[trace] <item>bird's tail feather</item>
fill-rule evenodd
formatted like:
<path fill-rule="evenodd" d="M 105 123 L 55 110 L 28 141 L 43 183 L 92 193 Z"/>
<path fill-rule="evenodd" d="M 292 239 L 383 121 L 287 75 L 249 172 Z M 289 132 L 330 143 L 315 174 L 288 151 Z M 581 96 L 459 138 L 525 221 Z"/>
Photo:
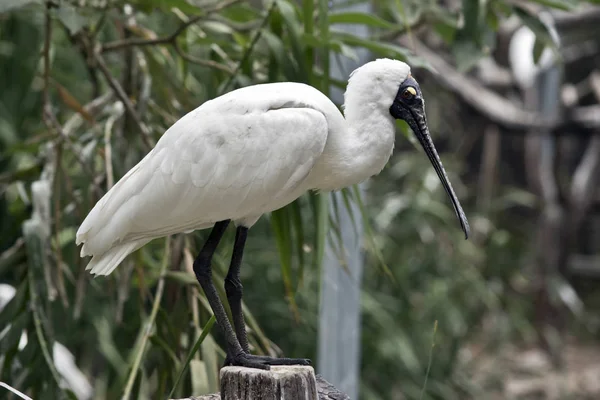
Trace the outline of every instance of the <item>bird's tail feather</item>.
<path fill-rule="evenodd" d="M 126 256 L 140 248 L 148 242 L 147 240 L 139 240 L 137 241 L 127 242 L 117 245 L 101 255 L 94 255 L 88 264 L 85 270 L 90 270 L 90 273 L 98 275 L 109 275 L 123 260 Z"/>

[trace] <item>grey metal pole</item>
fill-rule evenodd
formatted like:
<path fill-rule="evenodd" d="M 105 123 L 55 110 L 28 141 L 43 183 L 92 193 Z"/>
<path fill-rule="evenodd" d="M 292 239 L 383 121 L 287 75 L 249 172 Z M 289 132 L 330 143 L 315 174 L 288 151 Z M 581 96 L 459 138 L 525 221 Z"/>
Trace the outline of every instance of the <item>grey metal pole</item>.
<path fill-rule="evenodd" d="M 337 238 L 330 236 L 327 244 L 321 278 L 322 282 L 320 298 L 317 372 L 352 399 L 358 398 L 360 369 L 360 297 L 363 266 L 362 242 L 363 238 L 363 223 L 359 208 L 354 204 L 347 210 L 341 192 L 333 193 L 332 200 L 338 203 L 339 227 L 341 231 L 341 244 Z M 368 61 L 370 56 L 369 52 L 361 49 L 357 53 L 360 60 L 356 61 L 343 57 L 338 64 L 337 55 L 333 54 L 330 73 L 335 79 L 346 80 L 352 70 Z M 364 37 L 368 37 L 368 29 L 362 26 L 348 25 L 335 28 Z M 345 11 L 372 12 L 371 4 L 363 3 L 344 7 Z M 337 104 L 343 104 L 343 91 L 333 86 L 330 91 L 332 100 Z M 336 216 L 333 205 L 331 205 L 331 215 Z M 342 1 L 332 0 L 333 7 Z"/>

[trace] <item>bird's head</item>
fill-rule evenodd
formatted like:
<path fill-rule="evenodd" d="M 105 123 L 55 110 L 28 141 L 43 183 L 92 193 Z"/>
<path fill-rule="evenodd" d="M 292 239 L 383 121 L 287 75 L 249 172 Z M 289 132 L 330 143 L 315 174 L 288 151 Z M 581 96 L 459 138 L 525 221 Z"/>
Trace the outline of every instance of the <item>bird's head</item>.
<path fill-rule="evenodd" d="M 445 190 L 449 196 L 466 238 L 468 238 L 470 229 L 467 219 L 460 203 L 452 187 L 438 154 L 432 141 L 427 123 L 422 93 L 418 83 L 411 75 L 409 66 L 404 62 L 388 59 L 378 59 L 364 65 L 353 72 L 349 81 L 349 89 L 352 84 L 358 89 L 354 93 L 361 93 L 361 102 L 371 102 L 379 108 L 389 109 L 389 114 L 395 119 L 404 120 L 410 127 L 419 141 L 432 164 Z"/>

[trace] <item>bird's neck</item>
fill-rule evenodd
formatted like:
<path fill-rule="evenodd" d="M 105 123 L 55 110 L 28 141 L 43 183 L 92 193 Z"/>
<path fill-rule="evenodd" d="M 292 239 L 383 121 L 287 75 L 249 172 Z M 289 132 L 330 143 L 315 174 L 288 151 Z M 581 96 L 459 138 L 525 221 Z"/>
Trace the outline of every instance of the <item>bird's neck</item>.
<path fill-rule="evenodd" d="M 329 136 L 324 154 L 325 170 L 321 176 L 328 176 L 318 189 L 328 190 L 338 189 L 359 183 L 380 172 L 388 161 L 393 151 L 395 134 L 395 123 L 388 110 L 375 103 L 346 102 L 345 113 L 345 128 L 337 130 Z"/>

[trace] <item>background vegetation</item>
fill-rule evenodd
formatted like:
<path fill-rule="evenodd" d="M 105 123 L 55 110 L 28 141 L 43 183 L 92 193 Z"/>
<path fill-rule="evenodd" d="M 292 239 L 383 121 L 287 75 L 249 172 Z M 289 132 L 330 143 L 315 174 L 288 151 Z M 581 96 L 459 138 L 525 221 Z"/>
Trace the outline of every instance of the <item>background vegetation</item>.
<path fill-rule="evenodd" d="M 326 0 L 247 2 L 236 0 L 66 0 L 47 3 L 41 0 L 1 0 L 0 13 L 0 281 L 17 289 L 0 314 L 0 380 L 36 398 L 85 398 L 86 388 L 68 387 L 52 361 L 56 341 L 66 346 L 93 387 L 93 398 L 176 398 L 218 391 L 218 370 L 225 356 L 206 301 L 191 271 L 192 262 L 206 232 L 155 241 L 129 257 L 109 278 L 91 279 L 74 243 L 76 229 L 94 203 L 141 158 L 174 121 L 203 102 L 235 88 L 261 82 L 288 81 L 307 82 L 328 94 L 330 86 L 345 87 L 345 82 L 329 77 L 330 65 L 364 47 L 374 56 L 408 60 L 423 85 L 434 139 L 472 223 L 473 240 L 464 241 L 450 206 L 426 157 L 413 147 L 411 134 L 400 124 L 409 141 L 398 140 L 391 164 L 369 186 L 362 208 L 369 222 L 362 306 L 363 311 L 361 397 L 367 399 L 433 398 L 446 399 L 487 398 L 506 394 L 506 378 L 527 361 L 517 357 L 522 349 L 541 348 L 558 367 L 568 367 L 574 336 L 588 354 L 595 349 L 599 318 L 594 317 L 596 262 L 585 277 L 563 270 L 573 252 L 591 256 L 598 251 L 594 196 L 580 207 L 567 188 L 587 148 L 595 144 L 589 133 L 598 129 L 584 108 L 598 103 L 588 75 L 599 51 L 568 60 L 581 73 L 565 83 L 576 95 L 569 112 L 552 124 L 520 115 L 510 120 L 485 108 L 490 90 L 517 109 L 527 108 L 526 90 L 518 85 L 506 60 L 506 43 L 515 27 L 524 24 L 536 32 L 535 58 L 553 43 L 539 17 L 542 9 L 579 12 L 591 2 L 552 0 L 376 1 L 374 15 L 333 10 Z M 262 220 L 253 228 L 242 270 L 247 320 L 255 353 L 315 358 L 320 265 L 329 225 L 335 238 L 335 216 L 327 214 L 327 195 L 310 195 Z M 566 216 L 562 225 L 579 217 L 575 230 L 561 233 L 569 246 L 554 265 L 543 260 L 556 246 L 537 233 L 550 200 L 525 178 L 531 167 L 524 140 L 528 132 L 563 133 L 559 148 L 576 149 L 562 154 L 559 194 L 553 201 Z M 341 24 L 367 25 L 372 31 L 370 40 L 335 30 Z M 231 246 L 221 246 L 214 266 L 220 289 Z M 186 371 L 183 367 L 199 337 L 203 338 Z M 483 86 L 475 98 L 467 96 L 471 84 Z M 490 59 L 497 63 L 489 79 L 485 73 Z M 583 43 L 585 30 L 570 43 Z M 535 372 L 553 370 L 536 363 Z M 347 201 L 359 201 L 349 189 Z M 569 237 L 588 238 L 572 244 Z M 516 364 L 499 362 L 516 357 Z M 598 185 L 591 177 L 585 187 Z M 566 123 L 580 122 L 566 131 Z"/>

